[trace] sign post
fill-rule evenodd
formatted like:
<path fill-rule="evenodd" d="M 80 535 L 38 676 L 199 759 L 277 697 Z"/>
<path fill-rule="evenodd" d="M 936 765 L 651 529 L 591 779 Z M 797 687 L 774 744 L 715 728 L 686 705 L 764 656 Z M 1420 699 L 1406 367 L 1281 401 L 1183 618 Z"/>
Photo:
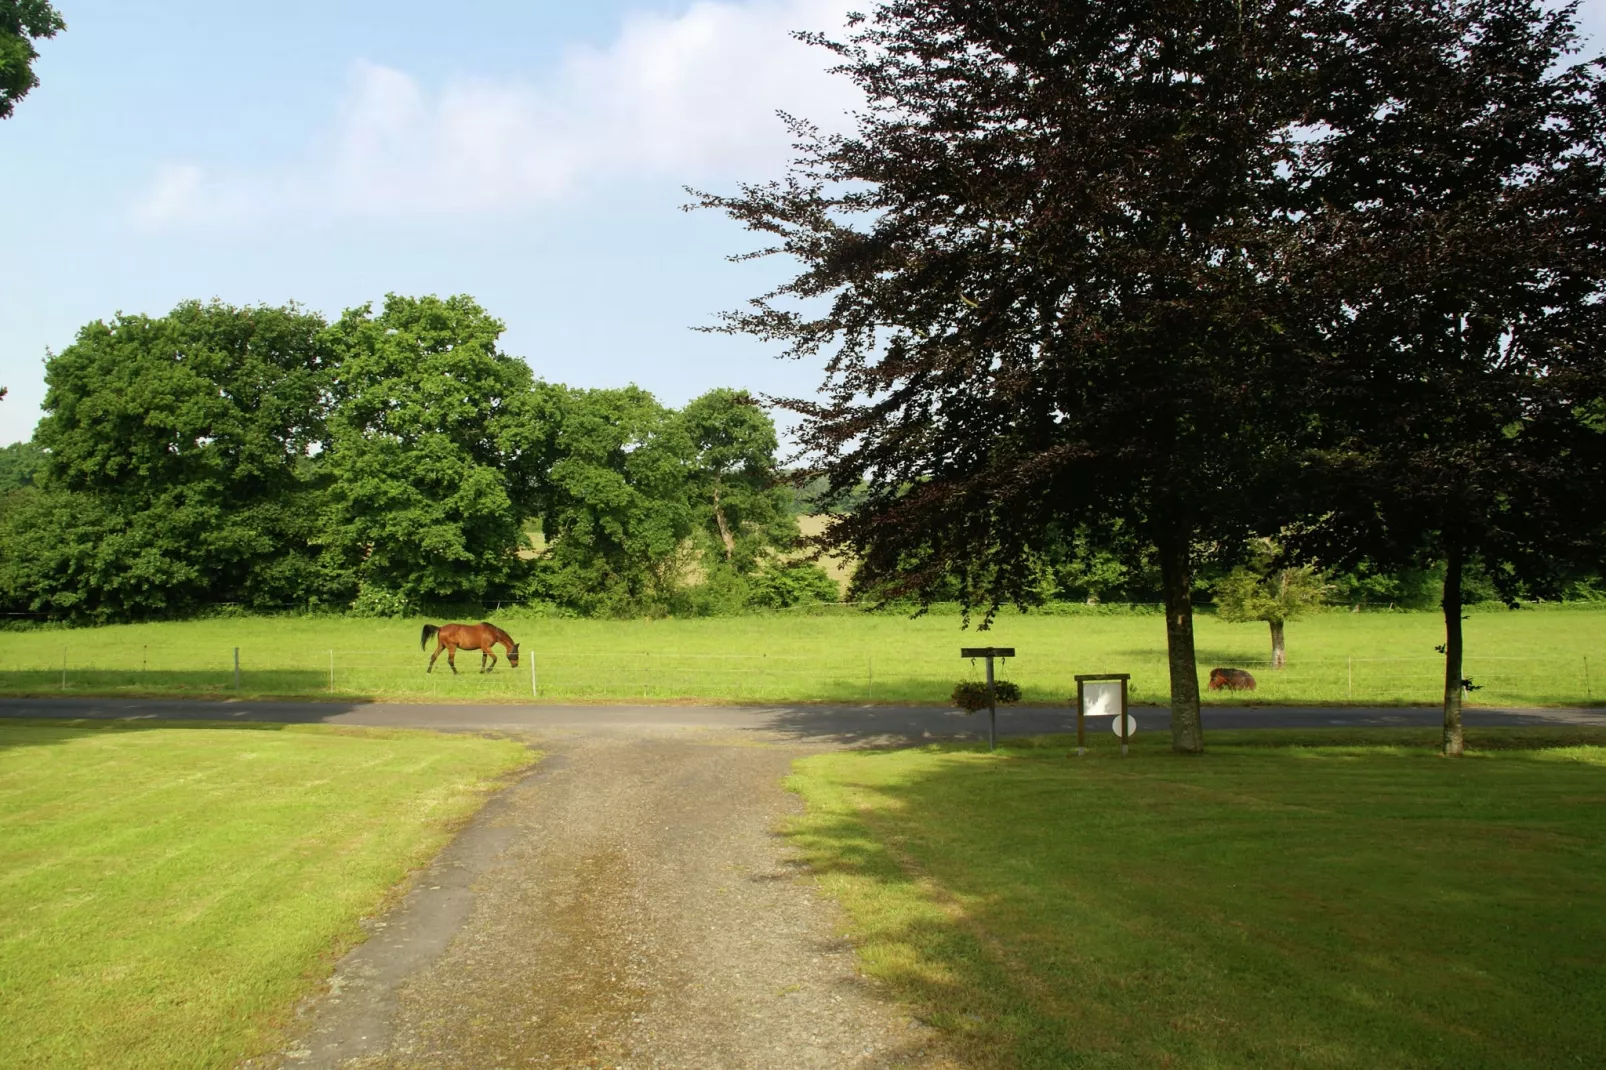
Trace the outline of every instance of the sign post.
<path fill-rule="evenodd" d="M 1131 674 L 1082 674 L 1074 676 L 1077 683 L 1077 755 L 1085 755 L 1085 716 L 1114 715 L 1118 720 L 1112 725 L 1121 739 L 1121 753 L 1124 758 L 1128 753 L 1130 718 L 1128 712 L 1128 682 Z"/>
<path fill-rule="evenodd" d="M 994 690 L 994 658 L 1009 658 L 1015 656 L 1015 648 L 987 647 L 979 648 L 962 648 L 961 654 L 964 659 L 984 658 L 986 662 L 986 676 L 989 716 L 989 751 L 995 750 L 996 736 L 996 700 Z"/>

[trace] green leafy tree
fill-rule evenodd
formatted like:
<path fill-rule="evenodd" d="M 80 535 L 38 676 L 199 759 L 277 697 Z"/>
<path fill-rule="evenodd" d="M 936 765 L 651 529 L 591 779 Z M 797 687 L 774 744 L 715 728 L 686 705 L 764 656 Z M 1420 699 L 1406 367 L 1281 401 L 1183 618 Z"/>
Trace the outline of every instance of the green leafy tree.
<path fill-rule="evenodd" d="M 46 467 L 47 457 L 34 441 L 12 443 L 0 449 L 0 493 L 34 486 L 36 480 Z"/>
<path fill-rule="evenodd" d="M 47 453 L 47 466 L 33 478 L 38 491 L 20 498 L 6 516 L 3 588 L 12 605 L 50 615 L 99 620 L 182 613 L 219 601 L 268 606 L 330 597 L 350 580 L 319 555 L 320 500 L 325 481 L 314 455 L 323 444 L 328 361 L 319 317 L 296 308 L 245 308 L 188 302 L 164 317 L 128 316 L 83 327 L 73 345 L 47 361 L 45 411 L 34 440 Z"/>
<path fill-rule="evenodd" d="M 694 449 L 685 424 L 646 391 L 634 386 L 620 389 L 568 390 L 561 396 L 542 520 L 547 549 L 539 564 L 537 590 L 552 600 L 592 613 L 621 614 L 664 611 L 695 562 L 690 538 L 700 525 L 689 495 Z"/>
<path fill-rule="evenodd" d="M 1280 527 L 1275 489 L 1287 476 L 1289 434 L 1304 423 L 1292 402 L 1316 349 L 1284 260 L 1305 204 L 1287 168 L 1310 108 L 1310 51 L 1323 36 L 1324 8 L 1312 0 L 1176 0 L 1147 4 L 1009 4 L 971 0 L 890 0 L 836 42 L 819 39 L 869 99 L 852 136 L 827 138 L 801 121 L 793 125 L 801 155 L 783 181 L 747 186 L 734 196 L 701 195 L 701 204 L 724 211 L 802 265 L 799 274 L 724 323 L 724 329 L 784 343 L 786 355 L 823 359 L 828 373 L 822 400 L 787 403 L 803 417 L 799 438 L 837 500 L 864 487 L 863 500 L 829 530 L 830 545 L 858 561 L 857 587 L 930 599 L 954 582 L 968 606 L 1041 600 L 1046 542 L 1055 531 L 1119 520 L 1130 536 L 1152 548 L 1165 602 L 1174 749 L 1203 750 L 1191 611 L 1198 545 L 1236 542 L 1257 527 Z"/>
<path fill-rule="evenodd" d="M 1272 669 L 1281 670 L 1286 663 L 1285 624 L 1321 605 L 1330 587 L 1314 567 L 1307 565 L 1287 565 L 1278 561 L 1278 546 L 1271 539 L 1259 539 L 1253 543 L 1250 563 L 1235 568 L 1215 583 L 1217 616 L 1228 622 L 1264 621 L 1269 624 L 1272 650 Z"/>
<path fill-rule="evenodd" d="M 0 0 L 0 119 L 10 118 L 16 103 L 40 83 L 32 64 L 39 58 L 34 41 L 51 38 L 66 28 L 65 21 L 47 0 Z"/>
<path fill-rule="evenodd" d="M 722 556 L 725 565 L 744 575 L 757 567 L 766 549 L 791 547 L 798 539 L 797 523 L 791 514 L 791 492 L 780 484 L 776 461 L 777 441 L 773 421 L 745 391 L 722 388 L 713 390 L 689 402 L 678 414 L 692 449 L 689 492 L 701 529 Z"/>
<path fill-rule="evenodd" d="M 327 536 L 366 589 L 365 605 L 398 596 L 415 605 L 426 600 L 481 599 L 496 591 L 512 591 L 519 580 L 524 518 L 536 512 L 552 434 L 551 388 L 538 387 L 527 364 L 496 347 L 503 326 L 468 296 L 412 298 L 390 295 L 377 315 L 369 305 L 346 312 L 325 335 L 335 359 L 328 467 L 332 480 Z"/>
<path fill-rule="evenodd" d="M 1319 442 L 1304 480 L 1314 521 L 1296 540 L 1312 558 L 1346 568 L 1368 559 L 1388 572 L 1442 567 L 1441 603 L 1446 625 L 1443 740 L 1446 754 L 1462 753 L 1463 617 L 1469 579 L 1479 564 L 1506 597 L 1564 590 L 1573 568 L 1598 568 L 1606 462 L 1606 255 L 1606 73 L 1601 60 L 1577 61 L 1576 5 L 1553 7 L 1528 0 L 1444 0 L 1419 4 L 1343 3 L 1312 67 L 1321 91 L 1293 169 L 1324 206 L 1302 248 L 1310 261 L 1296 272 L 1323 302 L 1331 355 L 1321 366 Z"/>

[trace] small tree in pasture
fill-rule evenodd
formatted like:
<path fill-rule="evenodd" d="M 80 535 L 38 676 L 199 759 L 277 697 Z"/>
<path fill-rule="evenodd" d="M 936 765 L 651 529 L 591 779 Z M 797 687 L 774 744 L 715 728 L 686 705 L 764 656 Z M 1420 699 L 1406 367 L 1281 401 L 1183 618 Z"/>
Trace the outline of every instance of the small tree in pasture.
<path fill-rule="evenodd" d="M 1320 604 L 1330 587 L 1313 566 L 1279 563 L 1276 546 L 1270 539 L 1255 540 L 1250 564 L 1238 566 L 1214 585 L 1218 618 L 1231 622 L 1263 621 L 1269 624 L 1272 652 L 1272 668 L 1278 670 L 1285 666 L 1285 625 Z"/>

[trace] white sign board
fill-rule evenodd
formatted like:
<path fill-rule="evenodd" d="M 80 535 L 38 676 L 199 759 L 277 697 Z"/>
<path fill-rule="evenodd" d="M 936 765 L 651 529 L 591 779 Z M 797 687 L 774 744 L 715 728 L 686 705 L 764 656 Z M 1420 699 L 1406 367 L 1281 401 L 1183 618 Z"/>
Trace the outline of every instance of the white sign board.
<path fill-rule="evenodd" d="M 1089 717 L 1109 716 L 1115 718 L 1121 711 L 1122 680 L 1110 681 L 1086 681 L 1083 685 L 1083 715 Z"/>

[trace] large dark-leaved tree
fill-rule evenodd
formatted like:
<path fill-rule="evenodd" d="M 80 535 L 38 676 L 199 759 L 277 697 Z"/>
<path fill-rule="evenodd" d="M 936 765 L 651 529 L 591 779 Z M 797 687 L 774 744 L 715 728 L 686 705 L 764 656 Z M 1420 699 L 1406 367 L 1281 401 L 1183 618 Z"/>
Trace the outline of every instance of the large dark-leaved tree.
<path fill-rule="evenodd" d="M 1414 3 L 1336 3 L 1316 69 L 1323 84 L 1295 170 L 1324 208 L 1309 220 L 1312 300 L 1326 302 L 1331 356 L 1322 362 L 1320 451 L 1301 487 L 1312 492 L 1308 510 L 1316 519 L 1297 540 L 1307 553 L 1335 565 L 1370 560 L 1391 568 L 1444 563 L 1444 748 L 1453 755 L 1462 750 L 1463 578 L 1478 563 L 1508 597 L 1559 592 L 1573 567 L 1599 567 L 1606 458 L 1606 87 L 1600 62 L 1577 63 L 1576 5 L 1558 9 L 1528 0 L 1437 0 Z"/>
<path fill-rule="evenodd" d="M 797 258 L 801 272 L 723 327 L 784 343 L 788 355 L 824 359 L 826 380 L 820 400 L 787 403 L 804 417 L 799 437 L 837 496 L 862 493 L 862 502 L 829 531 L 828 544 L 859 558 L 858 587 L 927 598 L 956 586 L 968 607 L 1034 602 L 1043 595 L 1046 543 L 1051 532 L 1120 533 L 1108 545 L 1153 547 L 1165 590 L 1174 748 L 1192 753 L 1203 748 L 1190 590 L 1200 547 L 1240 545 L 1279 476 L 1305 358 L 1305 336 L 1283 260 L 1297 210 L 1287 164 L 1308 106 L 1310 47 L 1321 36 L 1317 9 L 1301 0 L 1191 0 L 1026 4 L 989 0 L 902 0 L 883 4 L 842 42 L 822 41 L 870 101 L 852 136 L 827 137 L 795 122 L 800 154 L 785 179 L 700 200 L 773 239 L 767 251 Z"/>

